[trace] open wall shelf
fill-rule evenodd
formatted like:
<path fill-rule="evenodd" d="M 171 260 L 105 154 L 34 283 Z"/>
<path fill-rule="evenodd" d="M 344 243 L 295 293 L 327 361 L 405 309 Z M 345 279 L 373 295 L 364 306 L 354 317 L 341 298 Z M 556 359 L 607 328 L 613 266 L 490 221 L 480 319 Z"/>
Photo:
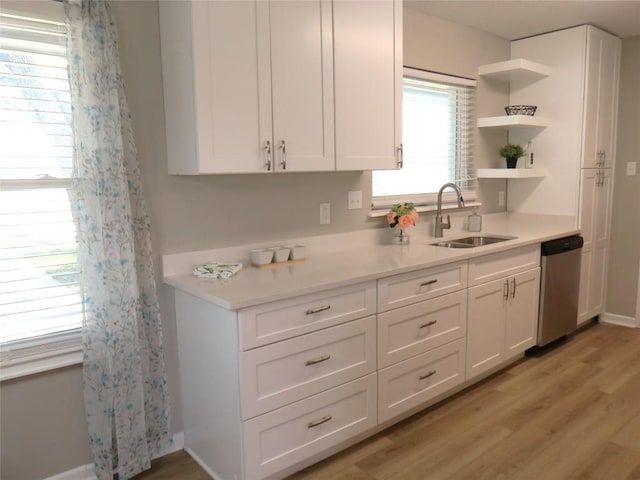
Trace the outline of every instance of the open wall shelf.
<path fill-rule="evenodd" d="M 533 168 L 532 169 L 524 168 L 496 168 L 494 169 L 477 169 L 477 178 L 511 179 L 524 178 L 541 178 L 546 176 L 546 170 Z"/>
<path fill-rule="evenodd" d="M 478 75 L 483 77 L 506 82 L 511 82 L 523 80 L 537 80 L 543 78 L 552 74 L 553 69 L 544 65 L 524 59 L 520 58 L 481 66 L 478 69 Z"/>

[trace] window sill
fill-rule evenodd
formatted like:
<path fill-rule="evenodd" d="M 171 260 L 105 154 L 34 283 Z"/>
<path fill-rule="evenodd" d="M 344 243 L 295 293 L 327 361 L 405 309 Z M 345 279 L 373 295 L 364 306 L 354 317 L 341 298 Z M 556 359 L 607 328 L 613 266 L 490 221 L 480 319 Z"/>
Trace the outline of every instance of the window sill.
<path fill-rule="evenodd" d="M 82 363 L 82 347 L 79 333 L 66 335 L 55 341 L 48 341 L 36 342 L 28 347 L 9 349 L 0 352 L 0 382 L 25 376 L 65 367 Z"/>
<path fill-rule="evenodd" d="M 459 208 L 456 203 L 446 204 L 442 205 L 442 211 L 459 210 L 465 210 L 471 208 L 478 207 L 482 205 L 480 202 L 472 201 L 470 202 L 465 202 L 465 206 L 463 208 Z M 437 212 L 437 205 L 423 205 L 421 206 L 416 206 L 415 208 L 418 213 L 425 212 Z M 368 212 L 367 217 L 379 217 L 386 216 L 390 209 L 376 209 Z"/>

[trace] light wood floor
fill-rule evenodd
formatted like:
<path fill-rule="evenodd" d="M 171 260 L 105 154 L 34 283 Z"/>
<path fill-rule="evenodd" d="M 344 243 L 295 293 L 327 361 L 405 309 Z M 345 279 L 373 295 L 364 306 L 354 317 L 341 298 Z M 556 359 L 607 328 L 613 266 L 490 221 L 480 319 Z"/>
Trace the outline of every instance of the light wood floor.
<path fill-rule="evenodd" d="M 640 330 L 598 324 L 571 337 L 566 344 L 542 356 L 527 359 L 477 385 L 289 478 L 295 480 L 435 480 L 443 479 L 504 480 L 640 480 Z M 135 478 L 150 480 L 206 480 L 208 476 L 185 452 L 179 452 L 155 461 L 152 470 Z"/>

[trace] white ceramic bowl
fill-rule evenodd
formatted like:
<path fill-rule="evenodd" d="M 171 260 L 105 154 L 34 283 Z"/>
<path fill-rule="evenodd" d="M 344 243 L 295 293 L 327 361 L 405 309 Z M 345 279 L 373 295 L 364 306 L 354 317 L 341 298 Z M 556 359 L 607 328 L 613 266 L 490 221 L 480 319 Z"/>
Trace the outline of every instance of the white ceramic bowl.
<path fill-rule="evenodd" d="M 306 247 L 303 245 L 291 245 L 287 247 L 290 249 L 289 259 L 294 260 L 300 260 L 305 258 L 306 256 Z"/>
<path fill-rule="evenodd" d="M 278 246 L 280 247 L 273 247 L 269 249 L 272 250 L 274 254 L 274 261 L 279 263 L 287 261 L 289 258 L 290 252 L 290 248 L 286 247 L 282 247 Z"/>
<path fill-rule="evenodd" d="M 270 249 L 251 249 L 250 252 L 251 259 L 254 265 L 264 265 L 269 264 L 273 261 L 274 255 L 274 251 Z"/>

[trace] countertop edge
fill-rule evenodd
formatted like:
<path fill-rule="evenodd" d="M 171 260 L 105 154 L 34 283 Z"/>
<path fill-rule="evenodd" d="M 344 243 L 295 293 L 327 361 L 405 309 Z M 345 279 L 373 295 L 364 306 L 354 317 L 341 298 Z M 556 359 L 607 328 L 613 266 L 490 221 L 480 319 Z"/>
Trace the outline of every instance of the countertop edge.
<path fill-rule="evenodd" d="M 423 252 L 432 253 L 423 260 L 410 257 L 406 263 L 401 262 L 403 255 L 410 247 L 391 245 L 369 245 L 364 247 L 372 256 L 372 260 L 355 262 L 346 265 L 338 273 L 324 272 L 319 268 L 314 272 L 314 268 L 327 266 L 321 255 L 313 265 L 304 264 L 287 267 L 275 266 L 269 269 L 258 269 L 249 266 L 238 274 L 239 276 L 224 280 L 201 279 L 190 275 L 179 275 L 167 276 L 163 278 L 165 284 L 221 307 L 232 311 L 325 290 L 333 289 L 451 263 L 468 260 L 475 257 L 484 256 L 580 233 L 578 228 L 566 226 L 552 229 L 539 235 L 531 234 L 524 234 L 515 239 L 493 245 L 464 249 L 446 249 L 423 243 L 415 247 L 418 251 L 418 256 Z M 349 259 L 349 250 L 335 253 Z M 264 270 L 270 270 L 273 277 L 268 277 Z M 502 234 L 502 232 L 491 230 L 491 234 Z M 432 244 L 440 239 L 430 238 Z M 354 269 L 353 273 L 347 273 L 349 268 Z M 298 279 L 295 272 L 300 272 Z M 282 279 L 277 278 L 282 273 Z M 514 234 L 514 230 L 507 233 Z"/>

